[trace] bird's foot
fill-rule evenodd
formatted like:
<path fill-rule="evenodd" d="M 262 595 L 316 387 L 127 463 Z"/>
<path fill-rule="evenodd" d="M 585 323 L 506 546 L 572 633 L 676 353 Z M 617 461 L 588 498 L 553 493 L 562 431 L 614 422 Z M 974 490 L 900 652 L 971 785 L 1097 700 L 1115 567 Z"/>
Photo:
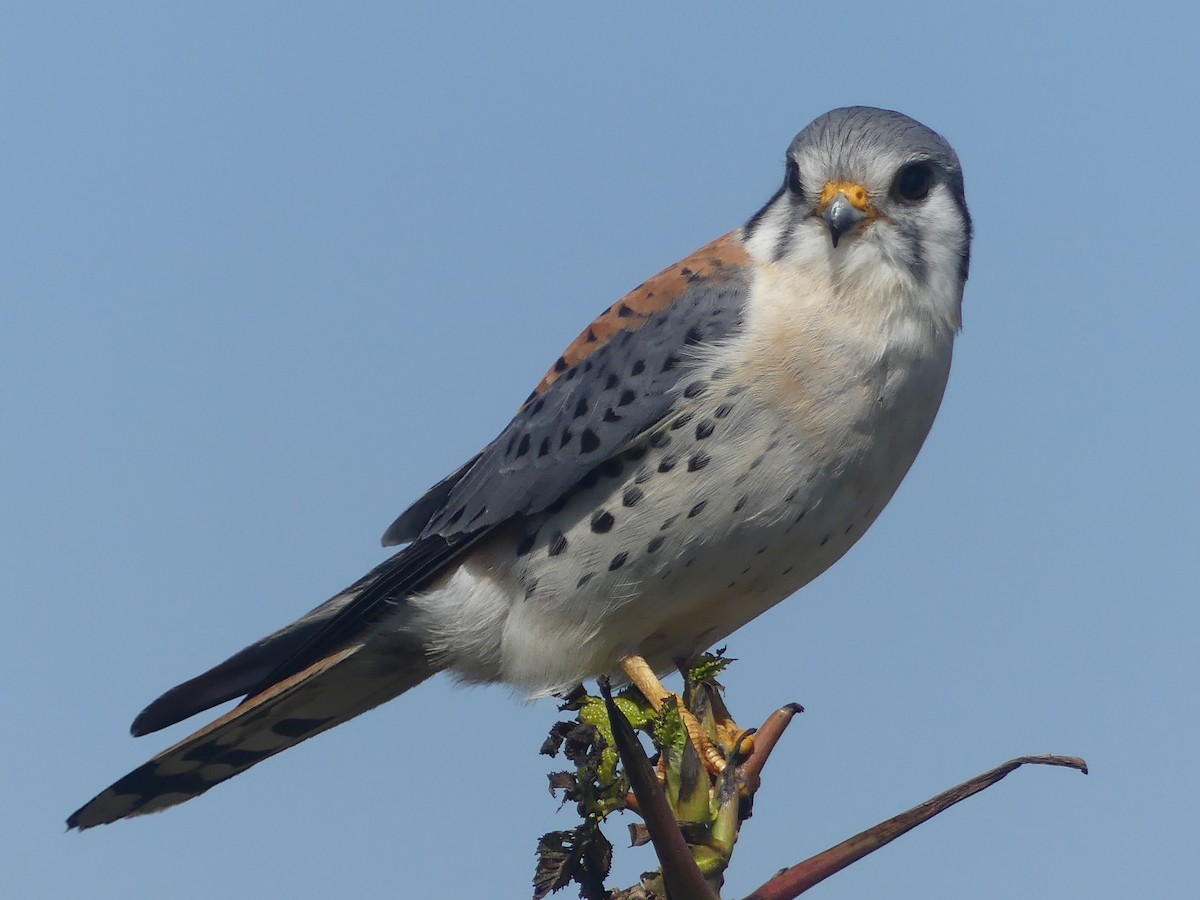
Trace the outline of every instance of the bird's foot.
<path fill-rule="evenodd" d="M 633 685 L 637 687 L 656 711 L 660 711 L 668 704 L 674 704 L 690 741 L 710 774 L 716 776 L 724 772 L 729 756 L 745 757 L 752 748 L 751 732 L 744 732 L 733 721 L 725 705 L 714 690 L 704 700 L 710 704 L 712 728 L 708 729 L 680 697 L 666 688 L 645 660 L 638 655 L 629 655 L 621 659 L 622 669 Z"/>

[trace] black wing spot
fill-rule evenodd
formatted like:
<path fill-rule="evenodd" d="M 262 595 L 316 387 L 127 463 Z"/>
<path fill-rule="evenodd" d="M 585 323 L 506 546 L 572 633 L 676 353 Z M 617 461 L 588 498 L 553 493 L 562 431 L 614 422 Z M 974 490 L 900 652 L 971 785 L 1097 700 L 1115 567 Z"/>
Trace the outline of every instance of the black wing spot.
<path fill-rule="evenodd" d="M 574 418 L 578 418 L 586 415 L 589 409 L 589 398 L 585 395 L 578 400 L 573 415 Z"/>
<path fill-rule="evenodd" d="M 582 432 L 581 439 L 581 450 L 586 453 L 593 452 L 599 448 L 601 443 L 595 432 L 591 428 L 587 428 Z"/>
<path fill-rule="evenodd" d="M 555 531 L 552 537 L 548 549 L 548 555 L 552 557 L 560 555 L 565 552 L 568 546 L 568 541 L 564 534 L 560 531 Z"/>
<path fill-rule="evenodd" d="M 567 370 L 569 365 L 564 356 L 560 356 L 554 364 L 553 369 L 556 373 L 561 373 Z"/>
<path fill-rule="evenodd" d="M 518 543 L 516 549 L 516 556 L 519 558 L 525 556 L 532 550 L 537 538 L 537 531 L 524 535 Z"/>
<path fill-rule="evenodd" d="M 644 360 L 640 359 L 635 361 L 631 369 L 631 375 L 636 376 L 640 375 L 645 371 L 646 365 Z"/>
<path fill-rule="evenodd" d="M 604 390 L 611 390 L 617 386 L 620 380 L 618 374 L 610 372 L 607 376 Z"/>
<path fill-rule="evenodd" d="M 602 510 L 593 515 L 591 522 L 591 528 L 594 533 L 607 533 L 612 529 L 615 523 L 615 519 L 613 515 L 606 510 Z"/>
<path fill-rule="evenodd" d="M 624 318 L 632 317 L 636 315 L 635 311 L 630 307 L 624 303 L 619 303 L 617 310 L 617 316 Z"/>
<path fill-rule="evenodd" d="M 530 445 L 530 435 L 527 433 L 523 433 L 516 449 L 516 457 L 522 457 L 529 451 Z"/>
<path fill-rule="evenodd" d="M 539 446 L 537 457 L 544 457 L 548 455 L 550 451 L 550 437 L 544 437 Z"/>
<path fill-rule="evenodd" d="M 613 457 L 600 464 L 599 470 L 602 475 L 606 477 L 613 478 L 619 477 L 624 471 L 624 462 L 618 457 Z"/>
<path fill-rule="evenodd" d="M 539 397 L 533 404 L 530 410 L 531 415 L 536 415 L 542 411 L 546 400 L 542 397 Z"/>
<path fill-rule="evenodd" d="M 587 331 L 585 339 L 587 343 L 593 343 L 598 340 L 596 335 L 593 329 L 590 326 Z"/>
<path fill-rule="evenodd" d="M 627 389 L 622 392 L 618 401 L 618 407 L 626 406 L 634 402 L 637 397 L 636 393 L 632 390 Z"/>
<path fill-rule="evenodd" d="M 612 407 L 608 407 L 602 417 L 602 420 L 607 423 L 613 423 L 621 421 L 622 417 L 613 411 Z"/>
<path fill-rule="evenodd" d="M 565 447 L 571 441 L 573 434 L 569 428 L 565 428 L 560 438 L 560 449 Z"/>
<path fill-rule="evenodd" d="M 271 725 L 271 730 L 274 734 L 289 738 L 302 738 L 309 735 L 334 719 L 334 716 L 320 718 L 290 718 L 281 720 Z"/>

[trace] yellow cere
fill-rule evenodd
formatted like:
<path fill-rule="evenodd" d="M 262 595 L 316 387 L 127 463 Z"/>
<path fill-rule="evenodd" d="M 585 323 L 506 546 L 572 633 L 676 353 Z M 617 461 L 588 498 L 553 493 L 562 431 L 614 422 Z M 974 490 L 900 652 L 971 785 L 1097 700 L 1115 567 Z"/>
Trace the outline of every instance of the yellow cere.
<path fill-rule="evenodd" d="M 822 211 L 839 193 L 844 194 L 853 206 L 864 212 L 873 213 L 870 203 L 870 198 L 867 189 L 859 183 L 847 181 L 832 181 L 825 184 L 819 202 L 818 209 Z"/>

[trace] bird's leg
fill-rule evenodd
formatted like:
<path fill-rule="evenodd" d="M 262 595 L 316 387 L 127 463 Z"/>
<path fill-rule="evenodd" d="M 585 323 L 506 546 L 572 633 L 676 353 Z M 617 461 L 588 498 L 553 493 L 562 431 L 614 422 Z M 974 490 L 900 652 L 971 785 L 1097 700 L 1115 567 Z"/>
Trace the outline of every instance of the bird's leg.
<path fill-rule="evenodd" d="M 620 660 L 622 669 L 633 685 L 637 687 L 656 711 L 660 711 L 668 701 L 673 701 L 677 706 L 683 726 L 691 742 L 711 774 L 716 775 L 724 771 L 726 765 L 725 756 L 710 739 L 702 724 L 677 695 L 666 689 L 643 657 L 635 655 L 628 655 Z M 729 714 L 725 711 L 727 719 Z"/>

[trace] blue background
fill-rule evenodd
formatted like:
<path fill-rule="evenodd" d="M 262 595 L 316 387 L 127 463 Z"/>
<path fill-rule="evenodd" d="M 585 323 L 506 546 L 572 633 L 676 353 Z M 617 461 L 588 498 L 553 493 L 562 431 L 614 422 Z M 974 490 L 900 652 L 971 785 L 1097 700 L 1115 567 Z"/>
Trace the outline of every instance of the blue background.
<path fill-rule="evenodd" d="M 732 638 L 728 698 L 747 724 L 790 699 L 808 706 L 773 758 L 725 891 L 740 897 L 773 872 L 1011 756 L 1046 751 L 1087 756 L 1093 775 L 1028 768 L 832 879 L 813 897 L 1194 897 L 1197 883 L 1197 432 L 1197 15 L 1180 4 L 1140 3 L 1121 13 L 1091 3 L 642 5 L 440 3 L 438 9 L 294 3 L 9 5 L 0 16 L 0 559 L 4 801 L 0 805 L 4 894 L 15 898 L 528 897 L 536 837 L 573 821 L 544 792 L 550 763 L 536 752 L 557 711 L 495 689 L 455 689 L 446 678 L 274 760 L 183 808 L 79 835 L 62 833 L 65 814 L 196 723 L 134 742 L 124 729 L 144 702 L 331 595 L 384 557 L 377 540 L 395 513 L 495 435 L 559 351 L 594 314 L 653 272 L 746 219 L 778 186 L 786 143 L 812 117 L 856 102 L 901 109 L 944 133 L 961 153 L 977 235 L 962 336 L 945 405 L 922 457 L 879 523 L 833 571 Z M 653 864 L 649 850 L 618 850 L 617 885 Z"/>

